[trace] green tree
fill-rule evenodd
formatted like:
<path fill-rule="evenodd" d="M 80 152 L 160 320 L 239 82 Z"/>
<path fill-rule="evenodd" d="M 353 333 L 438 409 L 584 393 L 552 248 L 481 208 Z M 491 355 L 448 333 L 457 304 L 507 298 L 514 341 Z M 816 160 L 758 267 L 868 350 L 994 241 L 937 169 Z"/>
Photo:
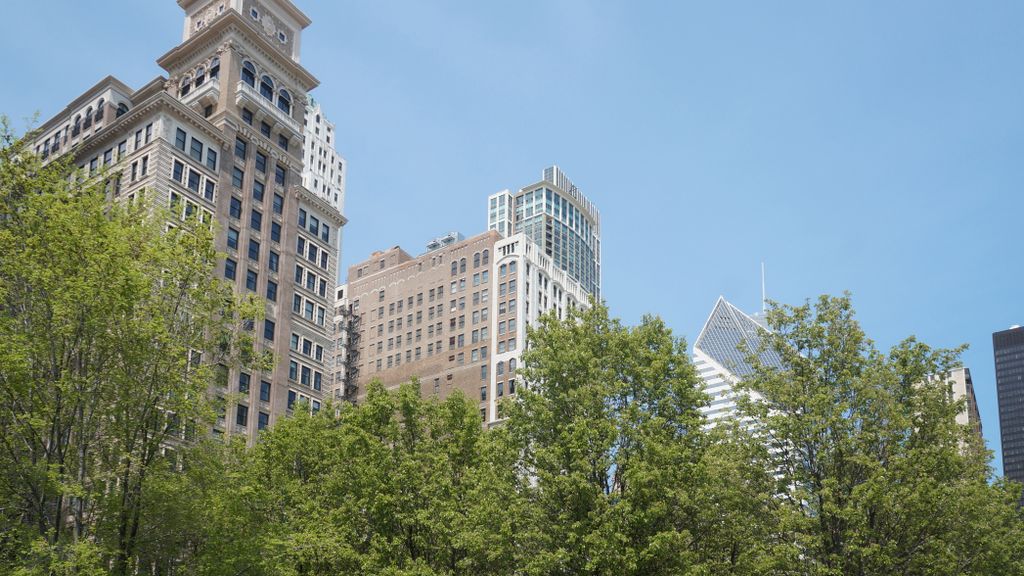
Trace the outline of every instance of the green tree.
<path fill-rule="evenodd" d="M 762 566 L 771 509 L 769 503 L 770 477 L 760 463 L 756 445 L 742 437 L 707 433 L 700 409 L 707 401 L 682 340 L 675 338 L 661 320 L 649 317 L 631 329 L 610 318 L 604 305 L 596 304 L 592 308 L 570 310 L 563 321 L 549 314 L 529 334 L 530 347 L 524 354 L 522 375 L 531 386 L 521 387 L 517 400 L 502 406 L 509 417 L 505 428 L 494 437 L 508 446 L 498 450 L 500 467 L 491 467 L 490 511 L 475 515 L 482 552 L 490 545 L 500 549 L 482 558 L 479 572 L 506 573 L 514 566 L 515 573 L 544 575 L 595 574 L 753 574 Z M 510 503 L 511 516 L 498 514 L 504 498 Z"/>
<path fill-rule="evenodd" d="M 215 255 L 210 227 L 191 219 L 168 227 L 169 214 L 145 198 L 131 204 L 107 202 L 106 186 L 116 173 L 87 176 L 76 172 L 68 159 L 42 165 L 23 140 L 15 137 L 5 120 L 0 128 L 0 495 L 0 564 L 21 567 L 24 573 L 61 573 L 108 565 L 119 575 L 134 573 L 149 480 L 156 468 L 166 468 L 176 446 L 207 421 L 211 413 L 206 394 L 212 382 L 211 363 L 251 358 L 251 339 L 241 327 L 257 313 L 256 307 L 235 301 L 227 284 L 214 279 Z"/>
<path fill-rule="evenodd" d="M 366 399 L 357 406 L 345 405 L 311 414 L 303 409 L 264 433 L 258 445 L 248 454 L 234 485 L 219 494 L 235 493 L 234 504 L 223 505 L 232 498 L 218 498 L 220 510 L 230 515 L 230 520 L 211 520 L 208 525 L 214 527 L 198 562 L 205 574 L 257 574 L 324 575 L 343 574 L 418 575 L 459 573 L 467 555 L 461 537 L 470 500 L 473 472 L 480 462 L 483 431 L 477 409 L 460 393 L 441 401 L 421 398 L 415 381 L 389 393 L 377 381 L 368 387 Z M 229 540 L 246 543 L 233 547 Z M 237 522 L 240 529 L 232 529 L 230 522 Z"/>
<path fill-rule="evenodd" d="M 1019 489 L 1002 481 L 991 482 L 990 456 L 971 427 L 956 424 L 955 416 L 965 405 L 955 400 L 944 376 L 959 363 L 959 350 L 935 350 L 910 337 L 885 354 L 879 352 L 857 324 L 849 295 L 837 298 L 823 296 L 813 305 L 773 307 L 768 316 L 771 346 L 781 358 L 782 368 L 762 366 L 742 386 L 757 393 L 743 408 L 761 423 L 761 431 L 775 449 L 771 452 L 772 468 L 778 472 L 778 498 L 786 504 L 779 526 L 779 542 L 788 544 L 789 572 L 826 575 L 942 575 L 1021 574 L 1024 570 L 1020 515 L 1015 505 Z"/>

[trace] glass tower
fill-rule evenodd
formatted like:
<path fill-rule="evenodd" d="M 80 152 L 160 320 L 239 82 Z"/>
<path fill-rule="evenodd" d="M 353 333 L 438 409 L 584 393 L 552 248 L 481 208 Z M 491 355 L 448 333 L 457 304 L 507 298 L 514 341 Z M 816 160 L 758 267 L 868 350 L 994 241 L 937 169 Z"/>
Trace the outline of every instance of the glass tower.
<path fill-rule="evenodd" d="M 599 298 L 601 281 L 600 217 L 597 209 L 564 174 L 556 165 L 544 169 L 541 182 L 522 188 L 516 194 L 506 190 L 490 196 L 488 228 L 506 236 L 522 233 L 542 250 L 543 254 L 551 259 L 553 265 L 581 284 L 586 291 Z"/>
<path fill-rule="evenodd" d="M 993 334 L 993 344 L 1003 463 L 1004 474 L 1009 480 L 1024 481 L 1024 328 L 1016 326 Z"/>

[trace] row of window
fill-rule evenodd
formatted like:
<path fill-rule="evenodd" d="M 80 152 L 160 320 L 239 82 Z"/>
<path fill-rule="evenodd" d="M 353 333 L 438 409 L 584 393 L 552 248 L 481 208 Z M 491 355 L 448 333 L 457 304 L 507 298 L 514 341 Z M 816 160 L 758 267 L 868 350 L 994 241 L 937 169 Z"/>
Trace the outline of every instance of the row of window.
<path fill-rule="evenodd" d="M 327 284 L 327 280 L 300 265 L 296 265 L 295 274 L 294 278 L 296 285 L 304 287 L 311 292 L 326 298 Z"/>
<path fill-rule="evenodd" d="M 306 210 L 300 208 L 298 214 L 298 226 L 303 229 L 307 229 L 315 237 L 319 236 L 325 243 L 330 243 L 330 229 L 329 225 L 325 223 L 321 223 L 317 217 L 312 215 L 307 215 Z"/>
<path fill-rule="evenodd" d="M 254 113 L 247 108 L 243 108 L 241 116 L 243 121 L 249 125 L 254 127 Z M 271 139 L 272 133 L 272 126 L 265 121 L 261 121 L 259 128 L 261 134 L 268 139 Z M 277 143 L 279 147 L 285 151 L 289 151 L 289 138 L 283 133 L 279 133 Z"/>
<path fill-rule="evenodd" d="M 323 373 L 309 366 L 300 363 L 295 360 L 289 360 L 289 379 L 311 388 L 317 391 L 321 391 L 323 383 Z"/>
<path fill-rule="evenodd" d="M 291 350 L 304 355 L 322 363 L 324 350 L 323 346 L 297 334 L 293 333 L 291 337 L 290 346 Z"/>
<path fill-rule="evenodd" d="M 249 241 L 247 254 L 249 259 L 254 262 L 260 262 L 261 246 L 261 242 L 255 239 L 250 239 Z M 239 248 L 239 231 L 233 227 L 227 228 L 227 245 L 229 249 L 237 251 Z M 268 266 L 269 270 L 276 273 L 279 269 L 280 259 L 279 253 L 273 250 L 268 250 Z"/>
<path fill-rule="evenodd" d="M 213 204 L 215 197 L 215 178 L 208 177 L 203 175 L 198 171 L 190 167 L 186 170 L 185 166 L 181 161 L 177 159 L 173 161 L 172 174 L 172 180 L 187 188 L 196 195 L 204 198 Z"/>
<path fill-rule="evenodd" d="M 307 298 L 300 294 L 293 295 L 293 312 L 318 325 L 323 326 L 325 325 L 326 308 L 311 299 Z"/>
<path fill-rule="evenodd" d="M 208 77 L 211 82 L 219 79 L 220 61 L 219 57 L 214 57 L 208 64 L 209 67 L 205 64 L 199 66 L 192 72 L 185 74 L 179 83 L 179 97 L 185 97 L 192 89 L 197 89 L 204 84 Z M 201 26 L 202 20 L 196 23 Z"/>
<path fill-rule="evenodd" d="M 312 241 L 308 240 L 300 234 L 297 238 L 296 254 L 303 257 L 307 260 L 325 271 L 329 271 L 329 254 L 327 250 L 319 246 Z"/>
<path fill-rule="evenodd" d="M 484 250 L 480 252 L 473 254 L 473 269 L 478 268 L 482 265 L 488 265 L 490 258 L 489 250 Z M 453 260 L 451 264 L 451 275 L 455 276 L 459 274 L 466 273 L 467 267 L 467 259 L 462 257 L 459 261 Z"/>
<path fill-rule="evenodd" d="M 275 101 L 275 82 L 269 75 L 263 74 L 259 76 L 259 92 L 261 96 L 269 101 L 273 104 Z M 241 81 L 255 89 L 257 86 L 257 71 L 255 65 L 248 61 L 244 61 L 242 65 L 241 74 Z M 277 92 L 276 103 L 277 107 L 286 114 L 290 116 L 292 109 L 292 98 L 290 93 L 285 88 L 280 88 Z"/>

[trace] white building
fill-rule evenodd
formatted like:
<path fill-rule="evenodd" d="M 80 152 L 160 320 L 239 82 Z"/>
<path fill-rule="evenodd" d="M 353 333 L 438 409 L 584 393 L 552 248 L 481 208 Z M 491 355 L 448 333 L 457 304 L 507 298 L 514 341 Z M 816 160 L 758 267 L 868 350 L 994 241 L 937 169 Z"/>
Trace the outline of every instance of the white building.
<path fill-rule="evenodd" d="M 746 314 L 720 296 L 694 344 L 694 364 L 705 386 L 705 391 L 710 397 L 710 404 L 702 410 L 711 426 L 723 418 L 733 418 L 737 416 L 737 383 L 755 371 L 748 361 L 748 353 L 757 353 L 761 363 L 770 366 L 781 367 L 781 361 L 775 350 L 760 350 L 768 330 L 753 317 Z"/>
<path fill-rule="evenodd" d="M 345 187 L 347 171 L 346 161 L 336 151 L 336 138 L 335 127 L 324 115 L 320 103 L 310 96 L 307 101 L 303 134 L 304 140 L 303 148 L 304 162 L 302 177 L 303 186 L 323 199 L 340 213 L 344 214 Z"/>

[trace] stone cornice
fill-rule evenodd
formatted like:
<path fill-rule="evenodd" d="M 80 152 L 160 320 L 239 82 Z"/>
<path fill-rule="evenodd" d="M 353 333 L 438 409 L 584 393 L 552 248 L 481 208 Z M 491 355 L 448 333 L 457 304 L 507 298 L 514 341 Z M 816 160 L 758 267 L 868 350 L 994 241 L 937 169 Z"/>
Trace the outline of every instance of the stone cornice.
<path fill-rule="evenodd" d="M 268 40 L 247 24 L 240 14 L 233 10 L 226 10 L 224 14 L 217 18 L 200 32 L 159 58 L 156 63 L 169 72 L 201 48 L 219 42 L 232 31 L 243 37 L 285 75 L 289 76 L 297 84 L 295 92 L 307 92 L 319 85 L 319 81 L 301 65 L 282 53 Z M 235 49 L 239 48 L 232 43 Z"/>
<path fill-rule="evenodd" d="M 337 228 L 343 227 L 348 221 L 337 209 L 311 191 L 302 186 L 292 186 L 291 191 L 301 200 L 319 209 L 322 215 L 328 216 L 332 218 L 334 223 Z"/>
<path fill-rule="evenodd" d="M 163 110 L 176 114 L 180 118 L 187 121 L 206 135 L 216 141 L 222 150 L 226 147 L 227 142 L 222 132 L 190 108 L 182 104 L 166 92 L 162 91 L 118 118 L 98 134 L 79 144 L 72 150 L 75 155 L 86 155 L 95 148 L 102 148 L 109 143 L 129 135 L 122 128 L 128 126 L 141 119 L 158 111 Z"/>
<path fill-rule="evenodd" d="M 44 134 L 62 124 L 68 120 L 74 112 L 98 96 L 99 94 L 108 89 L 118 90 L 127 96 L 132 94 L 133 90 L 124 83 L 112 75 L 108 75 L 67 105 L 62 111 L 53 116 L 38 128 L 34 131 Z"/>

